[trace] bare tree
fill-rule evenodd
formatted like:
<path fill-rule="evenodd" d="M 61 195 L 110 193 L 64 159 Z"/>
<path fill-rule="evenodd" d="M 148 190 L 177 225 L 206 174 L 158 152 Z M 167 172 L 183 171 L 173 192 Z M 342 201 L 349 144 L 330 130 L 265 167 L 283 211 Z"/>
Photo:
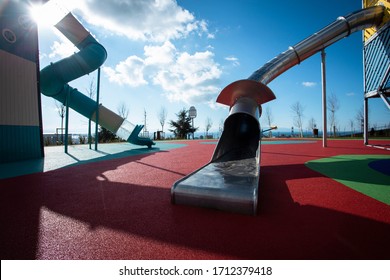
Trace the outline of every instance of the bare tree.
<path fill-rule="evenodd" d="M 94 77 L 92 77 L 91 82 L 90 80 L 89 86 L 86 90 L 88 96 L 92 99 L 94 99 L 96 92 L 96 85 L 94 79 Z M 92 145 L 91 144 L 92 142 L 91 129 L 91 118 L 89 118 L 88 123 L 88 144 Z"/>
<path fill-rule="evenodd" d="M 147 136 L 149 133 L 147 127 L 147 113 L 145 107 L 144 109 L 144 127 L 143 129 L 144 137 L 149 137 Z"/>
<path fill-rule="evenodd" d="M 162 128 L 162 132 L 164 132 L 164 127 L 167 116 L 167 111 L 165 107 L 161 107 L 159 112 L 158 115 L 159 121 Z"/>
<path fill-rule="evenodd" d="M 329 118 L 330 125 L 333 132 L 333 136 L 336 137 L 336 128 L 337 122 L 336 117 L 336 113 L 339 108 L 339 103 L 338 99 L 336 95 L 332 94 L 329 98 L 327 103 L 328 109 L 330 113 Z"/>
<path fill-rule="evenodd" d="M 293 124 L 299 128 L 300 133 L 300 137 L 303 137 L 303 123 L 302 121 L 304 116 L 303 111 L 304 113 L 304 108 L 300 103 L 298 100 L 297 102 L 292 105 L 291 106 L 291 111 L 292 111 L 294 115 Z"/>
<path fill-rule="evenodd" d="M 96 94 L 96 85 L 94 79 L 94 77 L 92 77 L 91 82 L 90 80 L 89 86 L 86 90 L 86 91 L 88 95 L 91 99 L 95 99 L 94 98 Z"/>
<path fill-rule="evenodd" d="M 312 132 L 314 137 L 317 137 L 318 135 L 318 131 L 315 119 L 312 117 L 311 117 L 308 122 L 308 130 Z"/>
<path fill-rule="evenodd" d="M 127 118 L 129 114 L 129 109 L 125 102 L 122 101 L 118 106 L 117 109 L 118 114 L 124 119 L 128 119 Z"/>
<path fill-rule="evenodd" d="M 354 120 L 352 119 L 350 119 L 349 122 L 351 134 L 351 137 L 353 137 L 355 132 L 354 129 Z"/>
<path fill-rule="evenodd" d="M 219 137 L 221 137 L 224 129 L 224 119 L 220 119 L 219 126 L 218 130 L 219 128 Z M 390 124 L 389 125 L 390 127 Z"/>
<path fill-rule="evenodd" d="M 207 139 L 208 133 L 208 132 L 212 126 L 213 124 L 213 123 L 210 117 L 207 117 L 205 123 L 206 137 Z"/>
<path fill-rule="evenodd" d="M 314 118 L 313 117 L 309 119 L 308 124 L 308 129 L 311 130 L 315 129 L 316 127 L 316 122 Z"/>
<path fill-rule="evenodd" d="M 355 117 L 358 124 L 358 128 L 360 125 L 361 129 L 361 132 L 363 132 L 364 128 L 363 129 L 364 113 L 364 108 L 362 105 L 359 110 L 357 112 Z"/>
<path fill-rule="evenodd" d="M 65 105 L 59 102 L 55 101 L 55 106 L 56 104 L 57 111 L 61 119 L 61 143 L 64 143 L 64 137 L 63 133 L 64 125 L 65 109 Z"/>
<path fill-rule="evenodd" d="M 265 117 L 264 115 L 267 124 L 269 128 L 271 128 L 273 121 L 273 117 L 272 112 L 270 107 L 268 106 L 265 111 Z M 272 135 L 272 130 L 270 130 L 269 132 L 269 136 L 271 139 Z"/>

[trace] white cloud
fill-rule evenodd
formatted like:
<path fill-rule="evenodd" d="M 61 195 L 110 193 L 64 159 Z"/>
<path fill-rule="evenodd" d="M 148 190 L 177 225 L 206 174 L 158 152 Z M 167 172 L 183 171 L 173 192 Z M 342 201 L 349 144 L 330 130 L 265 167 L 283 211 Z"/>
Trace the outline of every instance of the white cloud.
<path fill-rule="evenodd" d="M 76 12 L 89 24 L 97 26 L 106 31 L 135 40 L 147 42 L 143 55 L 130 56 L 125 60 L 118 63 L 114 66 L 101 68 L 108 77 L 110 82 L 133 87 L 152 84 L 160 87 L 169 100 L 174 100 L 188 102 L 206 102 L 214 99 L 219 92 L 218 80 L 222 73 L 218 65 L 214 60 L 214 55 L 211 49 L 204 51 L 191 53 L 178 51 L 172 41 L 185 38 L 190 35 L 205 35 L 209 38 L 214 38 L 214 35 L 209 33 L 206 21 L 197 19 L 192 13 L 178 5 L 177 0 L 115 0 L 109 1 L 87 0 L 79 0 L 77 7 L 71 8 Z"/>
<path fill-rule="evenodd" d="M 167 41 L 161 46 L 146 46 L 144 47 L 145 63 L 147 65 L 166 65 L 172 63 L 174 59 L 174 57 L 176 50 L 175 46 L 171 43 L 171 42 Z"/>
<path fill-rule="evenodd" d="M 58 57 L 63 58 L 68 57 L 74 53 L 78 51 L 78 49 L 69 41 L 65 41 L 61 42 L 55 41 L 51 47 L 51 52 L 48 56 L 50 57 L 48 58 L 53 58 Z"/>
<path fill-rule="evenodd" d="M 175 0 L 117 0 L 113 1 L 81 0 L 76 9 L 83 14 L 83 18 L 89 23 L 103 28 L 116 34 L 125 36 L 133 40 L 139 40 L 155 42 L 164 42 L 168 40 L 180 38 L 187 36 L 190 32 L 204 33 L 208 33 L 206 21 L 200 21 L 195 19 L 194 15 L 187 10 L 179 6 Z"/>
<path fill-rule="evenodd" d="M 116 65 L 114 69 L 109 67 L 104 67 L 102 68 L 108 77 L 110 82 L 116 83 L 122 85 L 127 85 L 132 87 L 136 87 L 147 84 L 146 80 L 144 78 L 143 71 L 145 66 L 144 61 L 140 58 L 136 56 L 129 56 L 125 61 L 121 61 L 120 63 Z"/>
<path fill-rule="evenodd" d="M 317 85 L 317 83 L 315 82 L 302 82 L 302 85 L 305 87 L 313 87 Z"/>
<path fill-rule="evenodd" d="M 116 83 L 123 85 L 125 84 L 134 87 L 151 83 L 161 87 L 168 99 L 172 101 L 182 101 L 187 103 L 208 102 L 215 99 L 220 90 L 218 86 L 218 82 L 222 72 L 217 63 L 213 60 L 214 55 L 211 51 L 197 52 L 190 54 L 186 52 L 178 52 L 173 44 L 169 42 L 165 42 L 162 46 L 144 46 L 144 58 L 133 56 L 128 57 L 126 60 L 119 63 L 114 68 L 108 67 L 103 68 L 104 72 L 108 75 L 110 81 Z"/>
<path fill-rule="evenodd" d="M 160 85 L 163 89 L 169 100 L 174 101 L 183 101 L 187 103 L 207 102 L 215 98 L 219 91 L 218 80 L 222 73 L 218 65 L 213 59 L 213 53 L 209 51 L 197 52 L 192 55 L 186 52 L 180 53 L 172 66 L 164 69 L 160 69 L 153 80 L 155 84 Z"/>
<path fill-rule="evenodd" d="M 233 66 L 239 66 L 240 64 L 238 58 L 237 58 L 233 56 L 232 56 L 225 57 L 225 60 L 232 62 Z"/>
<path fill-rule="evenodd" d="M 346 93 L 346 96 L 354 96 L 356 94 L 353 92 L 348 92 L 350 93 Z"/>
<path fill-rule="evenodd" d="M 193 86 L 197 86 L 201 85 L 205 83 L 205 81 L 209 81 L 219 77 L 221 75 L 221 71 L 216 64 L 213 59 L 214 54 L 208 50 L 204 52 L 197 52 L 193 55 L 191 55 L 186 52 L 182 53 L 178 58 L 175 67 L 170 71 L 181 76 L 185 81 L 189 85 Z"/>

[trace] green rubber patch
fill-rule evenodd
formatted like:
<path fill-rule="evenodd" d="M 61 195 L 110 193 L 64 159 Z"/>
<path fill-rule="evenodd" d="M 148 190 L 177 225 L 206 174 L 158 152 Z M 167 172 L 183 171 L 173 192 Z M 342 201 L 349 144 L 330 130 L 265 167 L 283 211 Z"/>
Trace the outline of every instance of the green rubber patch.
<path fill-rule="evenodd" d="M 309 161 L 305 163 L 307 167 L 335 180 L 352 189 L 371 197 L 388 205 L 390 205 L 390 176 L 369 167 L 369 163 L 376 161 L 390 158 L 389 156 L 385 155 L 341 155 L 332 157 Z"/>

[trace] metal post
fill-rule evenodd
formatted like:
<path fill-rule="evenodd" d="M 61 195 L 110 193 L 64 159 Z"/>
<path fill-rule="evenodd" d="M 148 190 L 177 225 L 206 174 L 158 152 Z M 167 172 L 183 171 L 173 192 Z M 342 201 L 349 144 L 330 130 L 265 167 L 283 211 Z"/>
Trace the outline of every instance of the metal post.
<path fill-rule="evenodd" d="M 189 116 L 192 120 L 192 131 L 193 129 L 192 137 L 194 141 L 194 119 L 197 115 L 197 112 L 195 107 L 193 106 L 191 106 L 189 110 Z"/>
<path fill-rule="evenodd" d="M 193 128 L 192 138 L 194 141 L 194 118 L 192 118 L 192 130 Z"/>
<path fill-rule="evenodd" d="M 321 61 L 322 77 L 322 108 L 323 128 L 323 147 L 327 147 L 327 109 L 326 90 L 326 64 L 325 62 L 326 54 L 324 49 L 322 49 L 321 53 L 322 63 Z"/>
<path fill-rule="evenodd" d="M 66 108 L 65 126 L 65 141 L 64 143 L 65 153 L 68 153 L 68 135 L 69 117 L 69 103 L 70 95 L 70 91 L 68 88 L 67 93 L 67 95 L 65 104 Z"/>
<path fill-rule="evenodd" d="M 88 137 L 89 149 L 91 149 L 92 140 L 91 133 L 91 118 L 89 118 L 88 125 Z"/>
<path fill-rule="evenodd" d="M 364 116 L 363 129 L 364 145 L 368 145 L 368 98 L 364 98 Z"/>
<path fill-rule="evenodd" d="M 95 150 L 99 149 L 98 148 L 98 139 L 99 141 L 98 132 L 99 114 L 99 101 L 100 83 L 100 70 L 101 68 L 99 66 L 98 70 L 97 87 L 96 107 L 96 118 L 95 135 Z"/>

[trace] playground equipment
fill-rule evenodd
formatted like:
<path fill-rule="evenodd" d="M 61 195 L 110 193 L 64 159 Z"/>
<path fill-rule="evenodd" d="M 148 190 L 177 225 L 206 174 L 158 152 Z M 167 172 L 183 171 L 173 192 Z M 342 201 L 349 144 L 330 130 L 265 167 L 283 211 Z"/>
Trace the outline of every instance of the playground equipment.
<path fill-rule="evenodd" d="M 74 110 L 84 116 L 98 122 L 101 126 L 109 130 L 114 133 L 119 137 L 133 144 L 151 147 L 154 143 L 151 139 L 138 136 L 144 125 L 134 125 L 102 105 L 97 106 L 96 102 L 84 95 L 76 89 L 69 86 L 69 82 L 82 76 L 91 73 L 100 67 L 106 59 L 107 53 L 104 47 L 96 41 L 93 37 L 70 12 L 54 26 L 61 32 L 81 51 L 57 62 L 51 64 L 40 71 L 40 80 L 41 92 L 47 96 L 51 97 L 67 105 Z"/>
<path fill-rule="evenodd" d="M 224 124 L 224 130 L 210 162 L 204 166 L 174 183 L 171 189 L 171 203 L 214 208 L 224 210 L 246 214 L 255 215 L 257 211 L 258 189 L 260 170 L 260 125 L 258 119 L 261 114 L 261 105 L 275 98 L 274 93 L 265 85 L 292 67 L 325 48 L 356 31 L 375 26 L 379 26 L 382 22 L 386 8 L 382 6 L 373 6 L 353 13 L 345 17 L 340 17 L 334 22 L 275 57 L 255 72 L 246 80 L 237 81 L 225 87 L 217 98 L 217 102 L 230 106 L 230 112 Z"/>

